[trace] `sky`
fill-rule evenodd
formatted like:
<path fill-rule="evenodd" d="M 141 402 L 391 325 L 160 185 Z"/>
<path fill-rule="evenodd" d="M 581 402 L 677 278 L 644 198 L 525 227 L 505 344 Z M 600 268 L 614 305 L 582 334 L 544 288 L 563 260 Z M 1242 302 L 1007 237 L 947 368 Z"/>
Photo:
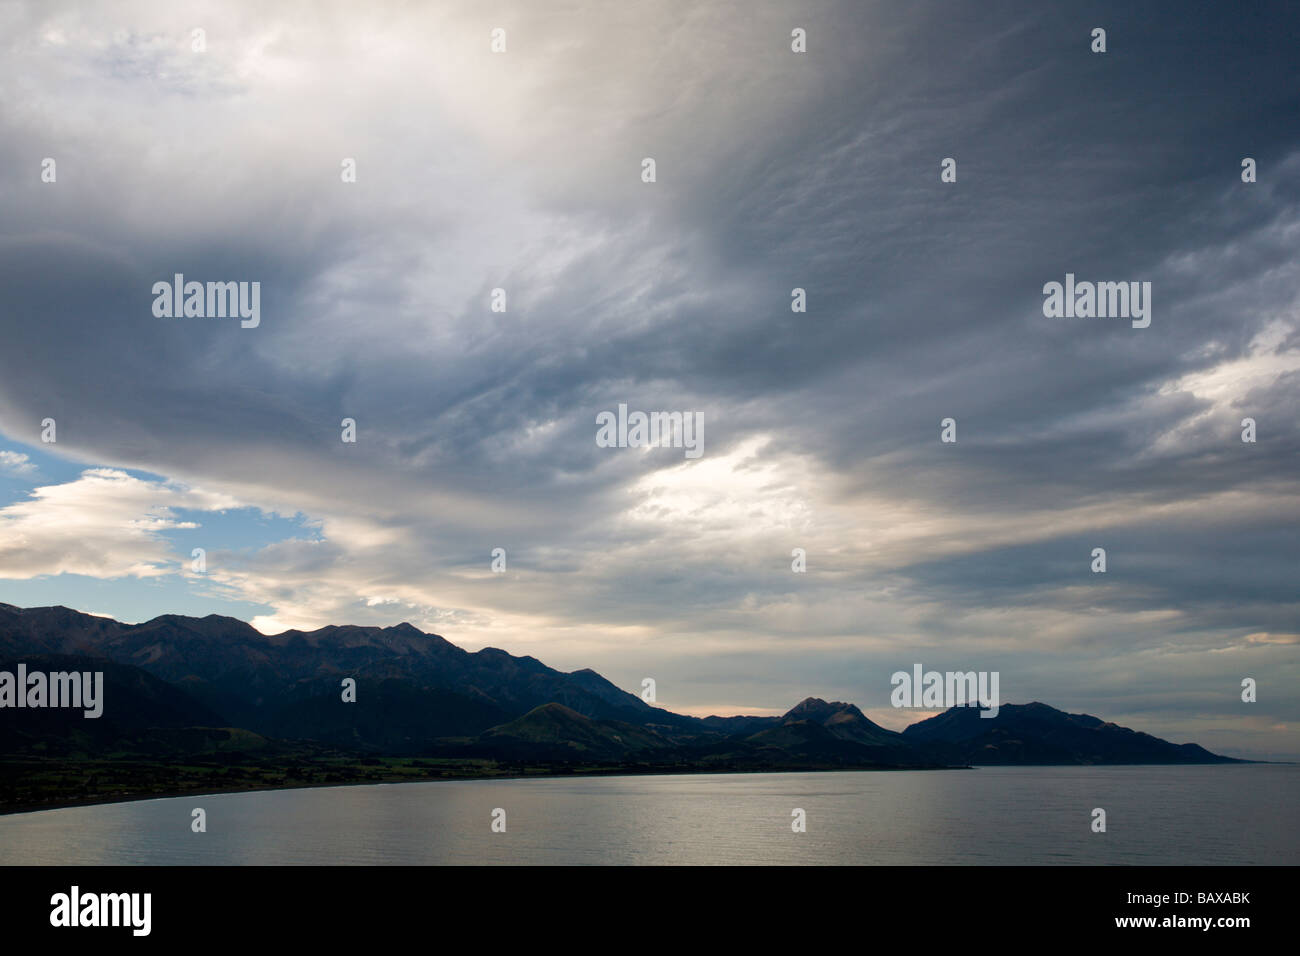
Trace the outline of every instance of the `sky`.
<path fill-rule="evenodd" d="M 998 671 L 1003 703 L 1038 700 L 1235 756 L 1300 757 L 1300 62 L 1293 53 L 1300 12 L 1284 3 L 697 3 L 64 3 L 0 2 L 0 602 L 67 606 L 136 623 L 164 613 L 233 615 L 265 631 L 408 621 L 471 650 L 493 645 L 567 671 L 589 666 L 633 693 L 653 677 L 659 705 L 690 714 L 780 714 L 808 695 L 852 702 L 893 730 L 926 715 L 889 706 L 895 670 Z M 153 287 L 180 272 L 190 282 L 259 282 L 260 320 L 157 316 Z M 619 407 L 702 417 L 704 452 L 598 445 L 597 415 Z M 1150 322 L 1044 315 L 1045 283 L 1150 282 Z M 1242 701 L 1242 679 L 1258 681 L 1257 701 Z"/>

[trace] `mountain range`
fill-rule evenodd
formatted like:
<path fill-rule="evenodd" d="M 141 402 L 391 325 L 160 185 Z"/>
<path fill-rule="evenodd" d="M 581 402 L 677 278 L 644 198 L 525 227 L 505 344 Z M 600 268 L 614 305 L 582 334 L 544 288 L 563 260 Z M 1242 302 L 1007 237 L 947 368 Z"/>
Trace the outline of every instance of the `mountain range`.
<path fill-rule="evenodd" d="M 309 762 L 314 754 L 350 754 L 362 759 L 397 756 L 518 766 L 619 768 L 637 770 L 718 770 L 948 767 L 1005 764 L 1233 763 L 1194 744 L 1175 744 L 1082 714 L 1069 714 L 1040 703 L 1002 705 L 995 718 L 981 718 L 975 708 L 956 707 L 895 733 L 872 722 L 853 704 L 808 698 L 781 716 L 686 716 L 653 706 L 588 669 L 565 673 L 492 647 L 472 653 L 405 623 L 390 627 L 334 626 L 267 636 L 237 618 L 165 615 L 135 626 L 61 607 L 22 608 L 0 603 L 0 670 L 11 670 L 21 660 L 29 670 L 104 672 L 104 717 L 91 721 L 72 710 L 0 710 L 0 759 L 167 759 L 224 753 L 228 763 L 244 754 L 288 754 Z M 343 703 L 340 683 L 349 676 L 357 682 L 357 702 Z"/>

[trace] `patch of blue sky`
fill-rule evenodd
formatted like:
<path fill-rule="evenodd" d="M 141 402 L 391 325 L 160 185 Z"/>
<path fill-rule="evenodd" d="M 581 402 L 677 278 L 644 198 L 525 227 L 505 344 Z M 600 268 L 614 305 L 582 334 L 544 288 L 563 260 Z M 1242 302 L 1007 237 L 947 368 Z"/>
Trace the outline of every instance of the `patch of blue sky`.
<path fill-rule="evenodd" d="M 127 623 L 140 623 L 165 613 L 173 613 L 201 617 L 210 614 L 226 615 L 244 620 L 272 613 L 272 609 L 266 606 L 232 599 L 204 582 L 196 582 L 178 573 L 146 578 L 128 577 L 107 579 L 64 573 L 22 580 L 0 578 L 0 602 L 23 607 L 66 606 L 88 613 L 106 615 Z"/>

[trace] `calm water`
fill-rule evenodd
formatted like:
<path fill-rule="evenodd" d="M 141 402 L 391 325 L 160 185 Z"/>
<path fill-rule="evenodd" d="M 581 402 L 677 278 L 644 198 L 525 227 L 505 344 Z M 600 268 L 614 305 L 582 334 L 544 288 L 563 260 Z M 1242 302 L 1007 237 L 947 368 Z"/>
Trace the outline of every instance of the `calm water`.
<path fill-rule="evenodd" d="M 165 799 L 0 816 L 0 864 L 800 864 L 1300 864 L 1300 766 L 1208 766 L 1204 767 L 988 768 L 965 771 L 711 775 L 451 782 L 359 786 Z M 190 832 L 192 808 L 207 810 L 207 834 Z M 507 810 L 507 833 L 491 833 L 491 813 L 497 807 Z M 1107 834 L 1089 830 L 1094 806 L 1107 810 Z M 807 833 L 791 832 L 791 809 L 807 812 Z"/>

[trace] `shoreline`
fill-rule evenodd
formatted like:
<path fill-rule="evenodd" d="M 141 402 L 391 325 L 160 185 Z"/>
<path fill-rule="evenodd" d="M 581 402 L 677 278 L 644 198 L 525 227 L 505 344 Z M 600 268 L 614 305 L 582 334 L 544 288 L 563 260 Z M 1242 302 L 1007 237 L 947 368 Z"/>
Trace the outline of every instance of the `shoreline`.
<path fill-rule="evenodd" d="M 66 800 L 49 803 L 24 804 L 0 809 L 0 817 L 76 808 L 155 800 L 294 790 L 467 781 L 539 779 L 570 779 L 583 777 L 731 775 L 785 773 L 883 772 L 973 770 L 975 766 L 903 766 L 796 768 L 777 769 L 763 768 L 726 770 L 669 768 L 661 770 L 636 770 L 623 767 L 584 770 L 492 773 L 455 775 L 450 774 L 419 779 L 337 781 L 273 786 L 235 786 L 224 788 L 167 789 L 155 792 Z"/>

